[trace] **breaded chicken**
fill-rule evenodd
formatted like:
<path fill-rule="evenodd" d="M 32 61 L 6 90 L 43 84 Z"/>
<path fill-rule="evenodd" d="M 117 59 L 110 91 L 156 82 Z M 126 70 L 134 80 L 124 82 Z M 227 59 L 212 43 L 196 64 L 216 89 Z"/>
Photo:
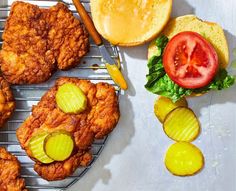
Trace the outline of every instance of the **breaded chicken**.
<path fill-rule="evenodd" d="M 16 157 L 6 151 L 6 149 L 2 147 L 0 147 L 0 191 L 27 191 L 27 189 L 25 189 L 25 183 L 24 179 L 20 178 L 20 168 L 21 170 L 20 164 Z"/>
<path fill-rule="evenodd" d="M 99 139 L 109 134 L 115 127 L 119 119 L 119 112 L 118 99 L 114 87 L 106 83 L 102 83 L 94 84 L 87 80 L 82 80 L 75 78 L 60 78 L 52 88 L 45 94 L 37 105 L 33 107 L 32 114 L 17 130 L 17 137 L 23 149 L 25 149 L 28 155 L 36 161 L 35 168 L 36 172 L 45 179 L 50 180 L 56 180 L 63 179 L 71 174 L 80 166 L 84 166 L 88 165 L 92 158 L 89 150 L 95 138 Z M 60 162 L 54 162 L 50 164 L 43 164 L 37 161 L 32 155 L 28 145 L 31 137 L 43 131 L 52 132 L 56 130 L 65 130 L 71 134 L 75 143 L 75 152 L 66 161 Z M 58 87 L 66 83 L 72 83 L 78 86 L 83 91 L 87 98 L 87 106 L 86 110 L 79 114 L 67 114 L 60 110 L 57 106 L 55 98 Z"/>
<path fill-rule="evenodd" d="M 15 104 L 14 99 L 12 92 L 8 83 L 4 78 L 0 76 L 0 127 L 3 127 L 4 123 L 9 119 L 15 108 Z"/>
<path fill-rule="evenodd" d="M 53 50 L 54 56 L 56 60 L 57 66 L 59 69 L 64 70 L 69 69 L 77 65 L 79 60 L 87 53 L 89 49 L 89 45 L 88 34 L 85 29 L 79 21 L 73 15 L 65 5 L 61 3 L 56 4 L 58 5 L 52 7 L 49 11 L 46 11 L 45 15 L 45 19 L 49 27 L 48 36 L 48 46 Z"/>
<path fill-rule="evenodd" d="M 22 2 L 15 2 L 12 6 L 10 14 L 7 20 L 2 38 L 3 38 L 3 46 L 0 52 L 0 63 L 2 72 L 7 81 L 13 84 L 28 84 L 44 82 L 52 75 L 57 68 L 64 70 L 68 69 L 77 65 L 82 57 L 89 51 L 89 45 L 88 34 L 79 20 L 74 17 L 72 12 L 63 4 L 59 3 L 49 9 L 40 9 L 38 6 Z"/>

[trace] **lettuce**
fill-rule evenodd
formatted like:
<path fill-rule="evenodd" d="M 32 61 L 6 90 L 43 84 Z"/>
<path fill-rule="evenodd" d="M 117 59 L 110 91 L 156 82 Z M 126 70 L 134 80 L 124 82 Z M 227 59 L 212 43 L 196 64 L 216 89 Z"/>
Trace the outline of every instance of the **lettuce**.
<path fill-rule="evenodd" d="M 193 93 L 203 93 L 207 92 L 211 90 L 221 90 L 227 88 L 228 88 L 234 84 L 235 80 L 234 76 L 229 75 L 225 69 L 220 69 L 215 77 L 210 84 L 202 88 L 196 89 L 189 89 L 183 88 L 178 85 L 172 81 L 166 73 L 163 66 L 162 57 L 163 52 L 165 47 L 168 42 L 168 38 L 165 36 L 160 36 L 156 41 L 157 51 L 156 55 L 153 56 L 149 59 L 148 64 L 149 73 L 146 75 L 147 79 L 147 84 L 146 82 L 145 88 L 149 91 L 155 94 L 156 94 L 170 98 L 171 100 L 175 102 L 179 100 L 181 98 L 185 96 L 191 95 Z"/>

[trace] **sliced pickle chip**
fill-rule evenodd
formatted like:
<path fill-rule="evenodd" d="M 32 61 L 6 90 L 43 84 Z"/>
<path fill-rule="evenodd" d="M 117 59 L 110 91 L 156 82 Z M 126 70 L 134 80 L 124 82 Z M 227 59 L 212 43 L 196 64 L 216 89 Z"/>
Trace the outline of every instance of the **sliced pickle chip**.
<path fill-rule="evenodd" d="M 50 134 L 46 137 L 45 142 L 44 148 L 47 155 L 51 158 L 56 161 L 63 161 L 70 157 L 74 147 L 74 143 L 72 138 L 70 134 L 64 131 L 57 131 L 59 132 L 54 132 Z"/>
<path fill-rule="evenodd" d="M 168 114 L 170 112 L 174 109 L 181 106 L 187 107 L 188 105 L 188 104 L 185 98 L 183 98 L 174 103 L 172 100 L 166 97 L 160 96 L 156 101 L 154 107 L 154 112 L 156 116 L 162 124 L 165 118 Z"/>
<path fill-rule="evenodd" d="M 54 161 L 54 160 L 48 157 L 44 150 L 44 143 L 45 139 L 48 135 L 49 134 L 45 132 L 40 134 L 39 134 L 32 137 L 29 142 L 29 148 L 32 153 L 33 157 L 35 158 L 42 163 L 46 164 L 51 163 Z"/>
<path fill-rule="evenodd" d="M 199 122 L 197 118 L 191 109 L 184 107 L 178 107 L 169 113 L 165 119 L 163 126 L 164 126 L 164 130 L 167 136 L 176 141 L 179 141 L 190 142 L 197 138 L 200 132 L 200 126 Z"/>
<path fill-rule="evenodd" d="M 58 106 L 63 112 L 68 113 L 77 114 L 85 110 L 87 106 L 87 98 L 81 89 L 77 86 L 71 83 L 66 83 L 59 87 L 57 92 L 56 95 L 56 102 Z"/>
<path fill-rule="evenodd" d="M 179 176 L 188 176 L 193 175 L 200 171 L 203 168 L 204 164 L 204 158 L 202 152 L 194 145 L 190 143 L 184 142 L 179 142 L 170 146 L 167 151 L 165 158 L 165 164 L 167 169 L 173 174 Z"/>

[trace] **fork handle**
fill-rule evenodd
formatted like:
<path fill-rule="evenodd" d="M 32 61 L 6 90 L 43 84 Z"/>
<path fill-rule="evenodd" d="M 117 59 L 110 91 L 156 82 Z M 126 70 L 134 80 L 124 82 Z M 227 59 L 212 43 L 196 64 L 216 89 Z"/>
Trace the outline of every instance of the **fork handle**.
<path fill-rule="evenodd" d="M 78 12 L 86 27 L 89 33 L 93 39 L 95 43 L 95 44 L 99 46 L 99 45 L 103 44 L 102 39 L 100 35 L 97 31 L 92 20 L 88 14 L 84 7 L 81 3 L 80 0 L 73 0 L 74 6 L 75 4 L 76 9 Z"/>

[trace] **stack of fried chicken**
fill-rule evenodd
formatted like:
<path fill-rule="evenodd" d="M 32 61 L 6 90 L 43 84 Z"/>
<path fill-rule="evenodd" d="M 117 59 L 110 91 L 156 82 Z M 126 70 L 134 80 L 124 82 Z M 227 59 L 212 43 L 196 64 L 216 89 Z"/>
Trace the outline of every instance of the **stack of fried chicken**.
<path fill-rule="evenodd" d="M 35 5 L 22 2 L 15 2 L 12 6 L 11 11 L 6 23 L 2 39 L 4 40 L 2 49 L 0 52 L 0 56 L 1 70 L 5 79 L 12 84 L 28 84 L 44 82 L 50 78 L 57 68 L 64 70 L 69 69 L 77 65 L 82 57 L 89 51 L 89 45 L 88 34 L 80 21 L 73 16 L 73 13 L 64 4 L 60 3 L 48 9 L 42 9 Z"/>
<path fill-rule="evenodd" d="M 35 171 L 46 180 L 60 180 L 69 176 L 80 166 L 85 166 L 89 164 L 92 158 L 90 151 L 92 144 L 94 140 L 103 138 L 109 134 L 115 127 L 118 122 L 120 114 L 119 111 L 118 99 L 114 87 L 106 83 L 102 83 L 94 84 L 87 80 L 81 80 L 77 78 L 62 77 L 56 81 L 56 84 L 45 94 L 37 105 L 33 106 L 32 113 L 17 130 L 17 137 L 22 147 L 31 159 L 35 161 Z M 0 54 L 0 62 L 2 74 L 0 78 L 0 126 L 2 126 L 14 111 L 15 105 L 13 95 L 10 89 L 10 84 L 32 84 L 46 82 L 57 69 L 66 70 L 76 66 L 84 55 L 89 51 L 89 45 L 88 34 L 82 24 L 64 4 L 60 3 L 48 9 L 43 9 L 31 4 L 19 1 L 13 3 L 10 14 L 5 25 L 5 29 L 2 37 L 3 41 L 3 45 Z M 29 148 L 29 142 L 32 136 L 43 130 L 50 132 L 57 130 L 63 130 L 71 134 L 74 141 L 75 147 L 70 157 L 63 161 L 55 161 L 49 164 L 44 164 L 35 158 Z M 0 190 L 7 191 L 13 190 L 26 191 L 23 179 L 19 178 L 20 169 L 20 165 L 17 159 L 3 148 L 0 148 Z M 74 84 L 82 90 L 88 101 L 86 110 L 78 114 L 69 114 L 62 111 L 58 107 L 55 98 L 58 88 L 66 83 Z"/>

